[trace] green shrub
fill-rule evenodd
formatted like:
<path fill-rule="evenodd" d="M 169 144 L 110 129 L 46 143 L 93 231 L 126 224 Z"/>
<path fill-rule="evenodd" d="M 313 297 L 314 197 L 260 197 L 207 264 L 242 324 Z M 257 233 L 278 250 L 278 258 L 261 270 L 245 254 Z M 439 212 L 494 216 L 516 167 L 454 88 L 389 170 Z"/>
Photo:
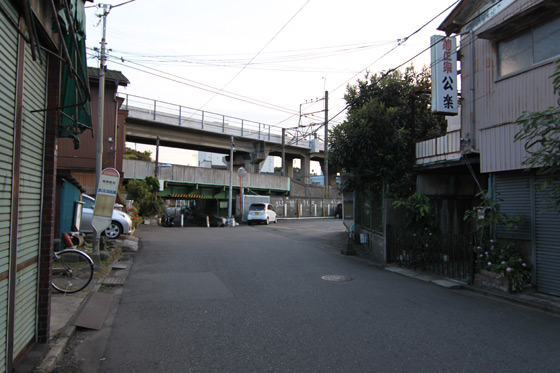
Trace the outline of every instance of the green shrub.
<path fill-rule="evenodd" d="M 475 208 L 465 212 L 464 220 L 469 220 L 473 222 L 476 228 L 477 244 L 474 248 L 475 262 L 475 270 L 479 271 L 483 269 L 496 273 L 509 279 L 512 292 L 518 292 L 522 290 L 524 284 L 529 283 L 531 276 L 531 272 L 530 267 L 522 257 L 520 247 L 514 242 L 503 240 L 497 241 L 492 236 L 492 231 L 497 224 L 502 225 L 511 230 L 515 230 L 520 219 L 518 216 L 514 217 L 510 217 L 501 211 L 499 203 L 492 199 L 488 192 L 483 191 L 476 195 L 482 202 Z"/>

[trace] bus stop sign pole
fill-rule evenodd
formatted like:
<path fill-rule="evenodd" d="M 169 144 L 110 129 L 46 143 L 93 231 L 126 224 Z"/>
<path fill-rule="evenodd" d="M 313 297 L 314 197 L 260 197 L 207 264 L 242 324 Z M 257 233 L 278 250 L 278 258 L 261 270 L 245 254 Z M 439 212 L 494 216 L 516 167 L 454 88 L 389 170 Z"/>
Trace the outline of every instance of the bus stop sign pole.
<path fill-rule="evenodd" d="M 103 232 L 110 224 L 112 220 L 112 216 L 116 197 L 120 179 L 120 174 L 115 168 L 106 168 L 101 173 L 96 193 L 96 200 L 92 220 L 92 224 L 95 234 L 93 245 L 93 259 L 96 265 L 100 265 L 99 245 L 101 232 Z"/>

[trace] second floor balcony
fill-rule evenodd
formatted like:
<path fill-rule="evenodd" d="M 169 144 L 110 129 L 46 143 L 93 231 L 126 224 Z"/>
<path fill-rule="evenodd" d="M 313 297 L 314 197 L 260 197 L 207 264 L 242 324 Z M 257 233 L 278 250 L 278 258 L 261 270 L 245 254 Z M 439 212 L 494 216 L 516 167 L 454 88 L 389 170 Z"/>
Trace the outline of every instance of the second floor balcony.
<path fill-rule="evenodd" d="M 447 161 L 458 160 L 461 156 L 461 129 L 456 129 L 451 131 L 450 131 L 443 136 L 436 138 L 416 143 L 415 146 L 415 165 L 418 166 L 435 164 Z"/>

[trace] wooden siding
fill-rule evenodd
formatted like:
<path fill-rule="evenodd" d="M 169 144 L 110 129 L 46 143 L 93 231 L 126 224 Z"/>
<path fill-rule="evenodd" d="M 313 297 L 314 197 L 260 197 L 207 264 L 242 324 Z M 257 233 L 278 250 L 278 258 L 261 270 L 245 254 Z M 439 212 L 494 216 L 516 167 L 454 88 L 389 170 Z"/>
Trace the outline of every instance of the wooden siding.
<path fill-rule="evenodd" d="M 86 194 L 95 195 L 96 191 L 95 188 L 95 184 L 96 178 L 95 169 L 88 171 L 72 171 L 72 175 L 81 185 L 85 190 Z"/>
<path fill-rule="evenodd" d="M 74 149 L 74 144 L 72 139 L 62 138 L 58 140 L 59 145 L 58 149 L 57 166 L 59 169 L 82 170 L 91 170 L 95 171 L 96 167 L 97 146 L 98 110 L 98 85 L 90 85 L 92 122 L 92 131 L 86 130 L 83 134 L 79 135 L 80 143 L 79 149 Z M 115 167 L 120 172 L 122 172 L 122 160 L 117 159 L 117 163 L 115 165 L 115 146 L 121 146 L 114 141 L 122 132 L 123 139 L 116 139 L 117 142 L 121 142 L 124 147 L 124 120 L 126 115 L 120 119 L 122 123 L 123 128 L 118 128 L 118 120 L 119 114 L 118 105 L 122 104 L 122 99 L 117 99 L 116 96 L 117 87 L 113 84 L 107 82 L 105 92 L 103 130 L 103 157 L 102 168 Z M 107 141 L 111 138 L 112 142 Z"/>
<path fill-rule="evenodd" d="M 475 149 L 481 151 L 481 171 L 485 173 L 519 169 L 523 169 L 522 161 L 527 156 L 520 143 L 514 143 L 513 137 L 517 131 L 516 125 L 511 124 L 525 111 L 536 111 L 544 109 L 555 104 L 551 76 L 554 70 L 553 60 L 505 78 L 497 77 L 497 40 L 487 40 L 475 36 L 486 30 L 505 21 L 512 16 L 541 2 L 534 0 L 519 0 L 510 5 L 475 32 L 474 51 L 474 87 Z M 471 69 L 471 44 L 468 33 L 461 41 L 462 64 L 461 62 L 463 102 L 462 121 L 463 125 L 462 132 L 464 138 L 470 137 L 470 96 L 472 67 Z M 521 30 L 513 29 L 512 34 Z"/>

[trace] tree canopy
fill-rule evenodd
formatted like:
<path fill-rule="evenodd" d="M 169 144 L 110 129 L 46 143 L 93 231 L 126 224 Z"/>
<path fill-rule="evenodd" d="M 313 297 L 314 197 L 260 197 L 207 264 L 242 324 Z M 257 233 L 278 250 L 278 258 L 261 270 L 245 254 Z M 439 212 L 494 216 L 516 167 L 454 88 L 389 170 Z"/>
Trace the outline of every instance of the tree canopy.
<path fill-rule="evenodd" d="M 125 189 L 127 195 L 127 199 L 132 200 L 134 205 L 138 210 L 138 215 L 145 217 L 157 215 L 163 211 L 163 201 L 156 195 L 159 188 L 159 181 L 153 177 L 146 177 L 144 180 L 132 179 L 126 184 Z"/>
<path fill-rule="evenodd" d="M 129 159 L 145 161 L 152 161 L 151 156 L 151 151 L 145 150 L 147 151 L 142 152 L 129 148 L 125 148 L 125 152 L 123 156 L 124 159 Z"/>
<path fill-rule="evenodd" d="M 430 96 L 423 94 L 431 82 L 427 69 L 417 72 L 411 66 L 403 72 L 395 71 L 380 75 L 366 75 L 364 79 L 358 81 L 357 85 L 348 87 L 345 97 L 348 108 L 347 120 L 330 130 L 329 147 L 329 159 L 333 168 L 342 172 L 342 190 L 362 189 L 367 190 L 380 190 L 384 185 L 388 185 L 390 194 L 400 197 L 410 195 L 414 184 L 412 165 L 414 153 L 414 141 L 440 136 L 445 133 L 447 124 L 445 117 L 433 115 L 430 110 Z"/>

